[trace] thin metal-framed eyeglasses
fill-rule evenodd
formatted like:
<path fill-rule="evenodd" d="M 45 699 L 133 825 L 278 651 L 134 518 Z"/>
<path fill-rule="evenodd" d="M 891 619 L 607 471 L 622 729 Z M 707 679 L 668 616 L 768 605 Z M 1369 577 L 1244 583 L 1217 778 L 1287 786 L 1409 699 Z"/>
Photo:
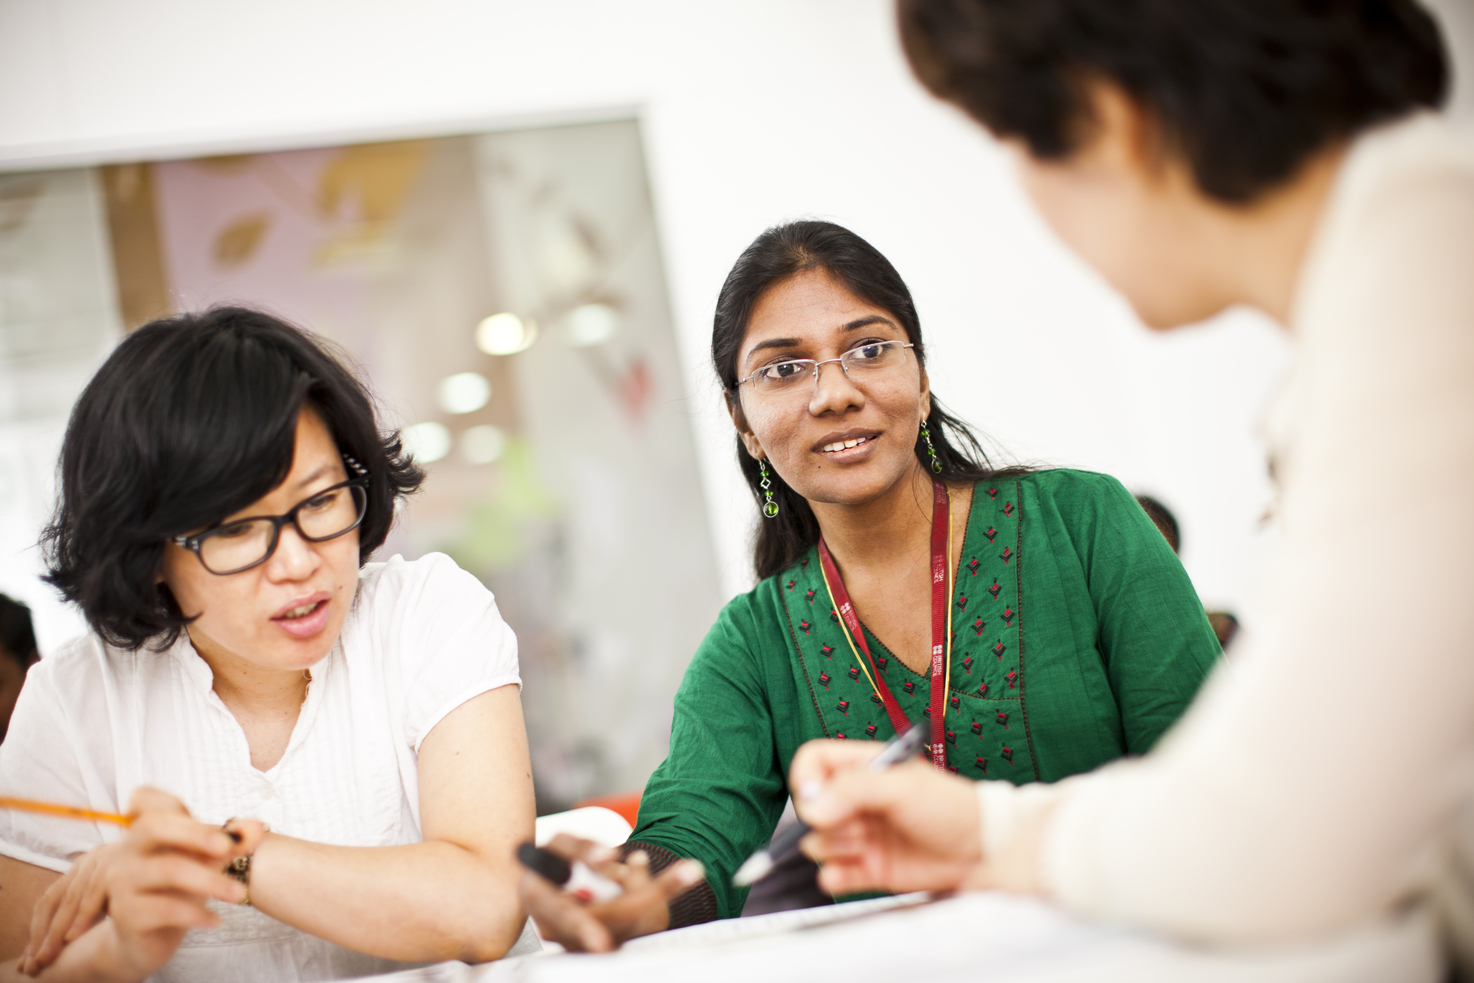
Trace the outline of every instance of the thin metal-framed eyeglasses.
<path fill-rule="evenodd" d="M 174 537 L 169 541 L 193 552 L 209 573 L 223 576 L 243 572 L 267 561 L 277 548 L 282 528 L 290 523 L 304 540 L 315 543 L 328 541 L 348 533 L 360 525 L 366 513 L 368 477 L 356 477 L 321 490 L 300 502 L 283 515 L 246 517 L 221 524 L 196 534 Z"/>
<path fill-rule="evenodd" d="M 831 362 L 839 363 L 846 376 L 853 381 L 859 381 L 868 374 L 894 368 L 903 363 L 905 350 L 913 348 L 914 344 L 898 341 L 868 342 L 847 351 L 838 357 L 824 360 L 802 359 L 785 360 L 757 368 L 747 377 L 738 381 L 738 385 L 751 382 L 755 392 L 766 396 L 803 393 L 807 384 L 809 393 L 817 386 L 820 367 Z"/>

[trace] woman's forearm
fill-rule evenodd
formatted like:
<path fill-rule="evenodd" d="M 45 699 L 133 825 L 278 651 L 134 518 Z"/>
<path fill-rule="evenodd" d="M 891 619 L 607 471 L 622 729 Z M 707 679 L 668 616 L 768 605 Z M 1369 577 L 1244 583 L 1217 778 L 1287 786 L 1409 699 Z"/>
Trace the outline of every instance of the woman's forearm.
<path fill-rule="evenodd" d="M 352 949 L 388 959 L 417 962 L 458 959 L 477 963 L 501 957 L 517 939 L 526 920 L 516 893 L 516 872 L 510 848 L 505 859 L 489 858 L 450 842 L 434 841 L 391 847 L 340 847 L 270 834 L 256 851 L 252 863 L 249 886 L 251 903 L 263 912 L 295 928 Z"/>

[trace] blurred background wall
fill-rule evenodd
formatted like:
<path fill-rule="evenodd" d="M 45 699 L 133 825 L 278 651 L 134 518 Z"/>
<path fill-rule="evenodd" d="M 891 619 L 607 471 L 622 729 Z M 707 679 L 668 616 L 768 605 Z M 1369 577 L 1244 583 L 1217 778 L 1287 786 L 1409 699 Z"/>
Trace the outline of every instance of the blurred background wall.
<path fill-rule="evenodd" d="M 764 226 L 793 217 L 823 217 L 854 227 L 890 257 L 915 292 L 929 344 L 934 392 L 990 436 L 1005 458 L 1104 470 L 1169 504 L 1183 525 L 1183 559 L 1206 603 L 1252 615 L 1251 584 L 1271 495 L 1255 420 L 1286 362 L 1289 341 L 1258 316 L 1234 311 L 1197 330 L 1156 338 L 1032 216 L 996 148 L 978 128 L 921 92 L 900 57 L 888 0 L 700 0 L 0 0 L 0 588 L 35 605 L 43 653 L 81 628 L 38 582 L 32 542 L 49 506 L 51 470 L 66 405 L 135 311 L 199 304 L 252 291 L 193 262 L 218 244 L 188 237 L 255 165 L 320 170 L 332 154 L 363 144 L 400 146 L 397 166 L 439 175 L 402 204 L 437 232 L 441 261 L 334 288 L 338 301 L 308 304 L 285 279 L 267 281 L 278 306 L 337 339 L 363 363 L 398 420 L 434 444 L 478 426 L 483 457 L 500 438 L 501 474 L 529 447 L 530 472 L 593 552 L 538 553 L 579 557 L 564 581 L 577 596 L 639 613 L 618 589 L 666 590 L 639 565 L 641 515 L 688 504 L 670 533 L 689 567 L 686 625 L 654 649 L 634 631 L 581 637 L 557 611 L 536 608 L 535 571 L 503 579 L 457 523 L 494 490 L 470 462 L 476 454 L 446 445 L 434 495 L 390 546 L 410 553 L 460 544 L 463 562 L 479 564 L 530 643 L 542 625 L 611 678 L 639 681 L 618 695 L 651 717 L 627 761 L 563 762 L 571 794 L 607 790 L 578 771 L 602 768 L 610 787 L 634 785 L 657 757 L 673 687 L 691 647 L 722 601 L 752 583 L 746 545 L 757 514 L 733 463 L 733 437 L 706 359 L 713 299 L 734 257 Z M 648 223 L 618 300 L 640 309 L 628 331 L 652 331 L 644 347 L 612 348 L 611 362 L 551 344 L 503 360 L 476 353 L 465 325 L 485 309 L 542 309 L 558 320 L 558 286 L 527 265 L 549 210 L 583 209 L 612 230 Z M 424 339 L 396 334 L 393 318 L 434 308 L 436 274 L 455 264 L 486 270 L 485 296 L 457 293 L 458 350 L 412 372 L 405 353 L 426 359 Z M 629 385 L 648 423 L 604 432 L 605 418 L 565 413 L 558 386 L 580 391 Z M 481 373 L 492 392 L 473 420 L 438 410 L 428 380 L 465 371 Z M 1474 46 L 1474 3 L 1437 0 L 1461 66 Z M 1474 111 L 1474 72 L 1458 72 L 1453 113 Z M 475 188 L 483 222 L 457 212 L 456 181 Z M 660 385 L 646 393 L 627 377 L 641 356 Z M 530 491 L 520 528 L 535 539 L 540 505 Z M 384 255 L 372 241 L 343 241 L 343 256 Z M 139 236 L 159 239 L 156 253 L 126 247 Z M 250 246 L 249 220 L 224 249 Z M 592 715 L 591 734 L 626 725 Z M 557 189 L 539 199 L 529 174 Z"/>

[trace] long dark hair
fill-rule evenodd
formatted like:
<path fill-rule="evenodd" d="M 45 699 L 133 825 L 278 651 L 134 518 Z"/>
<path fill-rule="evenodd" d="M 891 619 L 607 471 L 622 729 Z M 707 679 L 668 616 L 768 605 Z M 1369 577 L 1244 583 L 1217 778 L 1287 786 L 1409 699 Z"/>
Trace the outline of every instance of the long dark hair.
<path fill-rule="evenodd" d="M 404 451 L 397 432 L 380 428 L 369 392 L 325 342 L 264 312 L 238 307 L 219 307 L 151 322 L 124 338 L 85 388 L 71 414 L 60 458 L 58 504 L 42 539 L 48 570 L 45 579 L 81 608 L 93 630 L 109 643 L 134 650 L 147 643 L 167 647 L 189 622 L 164 584 L 156 584 L 168 538 L 216 523 L 266 494 L 284 479 L 293 464 L 297 415 L 308 404 L 320 415 L 340 451 L 356 460 L 368 481 L 368 507 L 359 530 L 360 563 L 385 540 L 393 521 L 396 500 L 418 489 L 424 473 Z"/>
<path fill-rule="evenodd" d="M 799 221 L 768 228 L 741 254 L 722 286 L 716 307 L 712 343 L 712 363 L 735 419 L 743 420 L 738 391 L 737 360 L 752 311 L 759 298 L 778 283 L 810 270 L 823 269 L 858 297 L 892 314 L 904 329 L 919 363 L 925 365 L 925 353 L 918 316 L 909 290 L 891 263 L 865 239 L 836 224 L 819 221 Z M 772 489 L 779 511 L 776 517 L 760 522 L 753 549 L 754 569 L 760 579 L 772 576 L 798 560 L 819 539 L 819 524 L 808 502 L 773 473 Z M 975 433 L 964 423 L 947 412 L 933 391 L 927 424 L 941 469 L 937 477 L 950 482 L 986 481 L 1028 472 L 1025 467 L 994 468 Z M 759 464 L 746 450 L 739 435 L 736 441 L 738 464 L 758 504 L 764 502 Z M 930 462 L 920 439 L 915 452 L 924 466 Z"/>

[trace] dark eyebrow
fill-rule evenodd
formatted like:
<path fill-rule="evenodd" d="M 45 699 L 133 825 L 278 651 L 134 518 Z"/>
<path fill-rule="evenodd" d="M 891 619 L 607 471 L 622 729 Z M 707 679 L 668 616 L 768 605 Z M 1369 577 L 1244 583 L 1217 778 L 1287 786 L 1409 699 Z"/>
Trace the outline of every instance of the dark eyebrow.
<path fill-rule="evenodd" d="M 333 471 L 335 467 L 334 462 L 326 462 L 295 484 L 299 489 L 310 485 Z"/>
<path fill-rule="evenodd" d="M 849 322 L 841 329 L 847 332 L 851 331 L 874 324 L 886 324 L 893 328 L 899 328 L 891 319 L 877 315 L 872 315 Z"/>
<path fill-rule="evenodd" d="M 326 462 L 296 483 L 294 487 L 299 490 L 310 485 L 331 473 L 335 466 L 333 462 Z M 237 517 L 229 517 L 208 528 L 216 528 L 229 522 L 262 517 L 257 515 L 246 515 Z"/>
<path fill-rule="evenodd" d="M 777 338 L 763 341 L 756 344 L 748 351 L 747 356 L 749 358 L 756 353 L 762 350 L 774 348 L 784 348 L 797 346 L 799 343 L 799 339 L 789 338 Z"/>
<path fill-rule="evenodd" d="M 875 324 L 884 324 L 894 328 L 899 328 L 891 319 L 877 315 L 871 315 L 854 320 L 843 325 L 841 331 L 847 332 Z M 753 355 L 762 350 L 773 348 L 782 348 L 793 347 L 799 344 L 799 340 L 792 338 L 775 338 L 760 342 L 753 346 L 746 354 L 746 358 L 750 359 Z"/>

